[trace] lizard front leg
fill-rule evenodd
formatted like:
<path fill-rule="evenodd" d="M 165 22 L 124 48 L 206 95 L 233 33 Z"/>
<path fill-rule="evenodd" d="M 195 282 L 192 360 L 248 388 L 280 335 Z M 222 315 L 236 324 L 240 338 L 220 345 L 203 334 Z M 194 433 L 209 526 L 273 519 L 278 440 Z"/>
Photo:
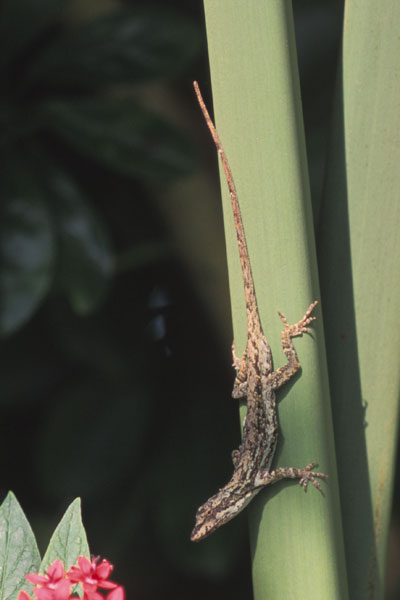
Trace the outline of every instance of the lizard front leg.
<path fill-rule="evenodd" d="M 310 316 L 318 301 L 314 301 L 308 308 L 304 316 L 299 322 L 293 325 L 289 325 L 285 316 L 279 311 L 277 311 L 284 324 L 284 328 L 281 334 L 282 346 L 284 352 L 288 360 L 287 364 L 277 369 L 270 374 L 269 379 L 271 385 L 273 389 L 277 389 L 285 383 L 300 369 L 300 365 L 295 348 L 292 341 L 293 337 L 299 336 L 310 331 L 307 326 L 317 317 Z"/>
<path fill-rule="evenodd" d="M 247 396 L 247 347 L 245 350 L 241 358 L 237 357 L 235 350 L 235 342 L 232 343 L 232 347 L 233 367 L 237 370 L 232 393 L 232 398 L 237 399 Z"/>
<path fill-rule="evenodd" d="M 283 479 L 299 479 L 299 484 L 304 488 L 305 492 L 310 481 L 318 490 L 322 492 L 320 485 L 316 478 L 327 478 L 328 476 L 323 473 L 312 471 L 313 467 L 315 467 L 317 463 L 313 462 L 303 468 L 279 468 L 269 472 L 266 470 L 260 472 L 255 479 L 255 487 L 263 486 L 275 483 Z"/>

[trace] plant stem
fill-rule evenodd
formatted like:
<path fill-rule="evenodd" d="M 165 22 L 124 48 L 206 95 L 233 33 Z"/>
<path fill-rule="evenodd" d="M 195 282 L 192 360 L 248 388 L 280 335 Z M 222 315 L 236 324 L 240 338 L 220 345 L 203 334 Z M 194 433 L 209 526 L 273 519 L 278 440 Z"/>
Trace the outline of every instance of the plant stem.
<path fill-rule="evenodd" d="M 319 297 L 317 268 L 291 7 L 289 2 L 255 0 L 249 3 L 230 0 L 204 0 L 216 125 L 232 170 L 242 211 L 260 314 L 265 334 L 271 343 L 276 366 L 283 364 L 283 356 L 280 346 L 280 323 L 275 311 L 281 309 L 291 322 L 299 319 L 310 302 Z M 347 599 L 347 587 L 327 373 L 321 313 L 316 312 L 317 320 L 313 335 L 295 341 L 303 370 L 293 386 L 279 395 L 279 414 L 282 436 L 274 466 L 304 466 L 313 460 L 318 460 L 320 470 L 330 475 L 324 496 L 311 489 L 305 495 L 297 485 L 286 483 L 264 490 L 250 506 L 250 533 L 253 563 L 254 599 L 272 598 Z M 243 287 L 229 199 L 224 178 L 221 174 L 235 339 L 238 353 L 244 348 L 246 333 Z"/>

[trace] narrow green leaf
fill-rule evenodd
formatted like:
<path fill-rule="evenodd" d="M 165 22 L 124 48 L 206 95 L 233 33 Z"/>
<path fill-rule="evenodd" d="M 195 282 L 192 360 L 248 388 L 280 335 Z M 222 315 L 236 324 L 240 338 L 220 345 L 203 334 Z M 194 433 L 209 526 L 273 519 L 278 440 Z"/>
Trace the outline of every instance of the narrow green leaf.
<path fill-rule="evenodd" d="M 83 193 L 76 185 L 69 175 L 59 169 L 47 169 L 47 184 L 52 195 L 50 206 L 55 220 L 55 232 L 58 242 L 58 257 L 56 273 L 57 281 L 66 292 L 75 311 L 80 314 L 87 314 L 96 309 L 104 297 L 113 272 L 114 262 L 110 244 L 106 229 L 99 216 L 91 207 Z"/>
<path fill-rule="evenodd" d="M 400 81 L 398 67 L 400 52 L 400 3 L 396 0 L 384 0 L 377 5 L 373 0 L 346 2 L 341 56 L 324 200 L 321 212 L 320 249 L 321 287 L 323 295 L 334 420 L 350 591 L 352 600 L 381 600 L 384 595 L 387 547 L 398 438 L 400 384 L 400 280 L 399 276 L 400 254 L 400 175 L 398 151 L 400 144 Z"/>
<path fill-rule="evenodd" d="M 40 573 L 44 573 L 48 568 L 56 559 L 60 559 L 64 564 L 67 570 L 74 564 L 79 556 L 85 556 L 90 558 L 89 549 L 86 534 L 81 517 L 81 502 L 80 498 L 76 498 L 70 505 L 59 523 L 52 536 L 48 547 L 40 565 Z"/>
<path fill-rule="evenodd" d="M 22 51 L 32 42 L 60 15 L 63 8 L 67 3 L 67 0 L 2 0 L 0 15 L 0 66 L 4 65 L 20 52 Z"/>
<path fill-rule="evenodd" d="M 9 334 L 22 325 L 34 312 L 47 292 L 51 283 L 53 271 L 54 245 L 52 222 L 41 191 L 27 164 L 3 160 L 4 169 L 0 181 L 0 193 L 2 200 L 0 208 L 0 254 L 1 258 L 0 277 L 0 335 Z"/>
<path fill-rule="evenodd" d="M 25 580 L 25 575 L 29 573 L 37 573 L 40 563 L 40 557 L 34 534 L 26 517 L 13 493 L 10 491 L 0 507 L 0 600 L 16 600 L 19 591 L 23 589 L 30 593 L 34 586 Z"/>
<path fill-rule="evenodd" d="M 317 265 L 304 136 L 291 3 L 256 0 L 252 2 L 231 2 L 229 11 L 222 0 L 204 0 L 216 124 L 232 170 L 241 206 L 261 320 L 277 367 L 284 363 L 280 335 L 282 325 L 276 313 L 279 308 L 292 324 L 300 318 L 311 301 L 319 297 Z M 322 482 L 323 496 L 312 485 L 305 494 L 297 484 L 287 481 L 262 490 L 248 508 L 250 527 L 254 599 L 259 600 L 281 598 L 343 600 L 347 599 L 347 584 L 327 369 L 324 348 L 322 314 L 318 306 L 312 333 L 294 341 L 302 368 L 301 373 L 279 392 L 277 406 L 281 435 L 273 467 L 302 467 L 313 461 L 318 461 L 320 471 L 328 474 L 329 480 Z M 222 173 L 222 185 L 235 341 L 238 354 L 244 349 L 247 331 L 242 278 L 228 190 Z"/>
<path fill-rule="evenodd" d="M 194 23 L 171 10 L 158 5 L 157 7 L 144 6 L 111 14 L 107 14 L 80 26 L 74 31 L 70 31 L 55 43 L 48 46 L 41 56 L 32 67 L 29 77 L 32 82 L 40 81 L 55 85 L 91 88 L 97 85 L 105 85 L 115 83 L 137 83 L 156 78 L 165 78 L 177 75 L 193 60 L 200 47 L 200 36 L 198 28 Z"/>
<path fill-rule="evenodd" d="M 95 99 L 69 102 L 55 101 L 42 104 L 40 110 L 40 117 L 44 127 L 58 136 L 76 150 L 113 170 L 126 175 L 152 179 L 171 178 L 190 172 L 195 166 L 194 149 L 185 135 L 160 117 L 132 101 L 120 101 L 105 99 Z"/>

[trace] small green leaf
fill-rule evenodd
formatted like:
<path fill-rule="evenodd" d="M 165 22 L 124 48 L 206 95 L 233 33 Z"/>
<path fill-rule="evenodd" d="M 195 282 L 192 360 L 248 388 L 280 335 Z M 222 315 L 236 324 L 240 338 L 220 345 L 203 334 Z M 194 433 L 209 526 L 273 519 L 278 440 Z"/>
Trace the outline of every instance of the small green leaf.
<path fill-rule="evenodd" d="M 5 64 L 32 42 L 60 15 L 63 8 L 66 4 L 68 0 L 2 0 L 1 7 L 0 30 L 0 66 Z"/>
<path fill-rule="evenodd" d="M 22 589 L 30 593 L 34 587 L 25 578 L 26 574 L 38 571 L 40 563 L 40 556 L 34 535 L 25 515 L 13 493 L 9 492 L 0 508 L 0 600 L 16 600 L 18 592 Z"/>
<path fill-rule="evenodd" d="M 141 7 L 105 15 L 86 23 L 64 36 L 53 44 L 49 45 L 33 66 L 29 76 L 32 82 L 47 82 L 51 85 L 90 87 L 115 83 L 136 83 L 158 78 L 166 78 L 180 74 L 193 59 L 199 51 L 201 40 L 199 29 L 195 23 L 168 9 L 158 7 Z"/>
<path fill-rule="evenodd" d="M 67 102 L 59 101 L 48 102 L 41 105 L 39 117 L 44 128 L 54 133 L 76 150 L 115 171 L 127 175 L 150 179 L 172 178 L 189 172 L 194 168 L 195 162 L 194 149 L 187 136 L 155 114 L 132 101 L 120 101 L 98 98 L 94 100 L 81 100 Z"/>
<path fill-rule="evenodd" d="M 67 174 L 61 170 L 52 168 L 47 177 L 47 183 L 52 194 L 51 208 L 55 220 L 56 234 L 58 241 L 58 247 L 57 280 L 68 295 L 72 306 L 78 314 L 87 314 L 97 308 L 107 291 L 110 278 L 113 272 L 114 262 L 107 232 L 99 216 L 91 207 L 81 191 Z"/>
<path fill-rule="evenodd" d="M 60 559 L 64 564 L 67 570 L 74 564 L 79 556 L 85 556 L 90 558 L 89 549 L 86 534 L 81 517 L 81 502 L 80 498 L 76 498 L 70 505 L 61 520 L 54 532 L 40 566 L 40 573 L 44 573 L 48 568 L 56 559 Z"/>
<path fill-rule="evenodd" d="M 27 164 L 16 162 L 7 162 L 3 161 L 4 168 L 0 182 L 0 193 L 2 200 L 0 208 L 0 255 L 1 259 L 0 276 L 0 334 L 9 334 L 23 324 L 37 308 L 50 287 L 53 271 L 54 241 L 52 223 L 43 195 Z"/>

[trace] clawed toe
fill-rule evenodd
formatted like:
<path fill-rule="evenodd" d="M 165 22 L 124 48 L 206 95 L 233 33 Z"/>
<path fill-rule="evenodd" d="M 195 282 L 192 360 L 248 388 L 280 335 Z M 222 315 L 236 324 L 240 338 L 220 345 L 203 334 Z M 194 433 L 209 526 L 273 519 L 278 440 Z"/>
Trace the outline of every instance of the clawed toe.
<path fill-rule="evenodd" d="M 233 361 L 232 365 L 236 370 L 240 370 L 241 366 L 242 359 L 237 356 L 236 353 L 235 348 L 235 344 L 233 341 L 232 345 L 231 350 L 232 348 L 232 355 Z"/>
<path fill-rule="evenodd" d="M 316 478 L 328 478 L 327 474 L 312 471 L 311 469 L 316 466 L 317 462 L 312 462 L 302 470 L 302 476 L 299 481 L 299 483 L 303 488 L 305 492 L 310 481 L 322 494 L 322 490 L 319 483 Z"/>
<path fill-rule="evenodd" d="M 297 323 L 290 326 L 285 315 L 278 310 L 278 313 L 284 325 L 284 329 L 289 332 L 289 337 L 295 337 L 300 335 L 303 333 L 309 333 L 310 329 L 306 326 L 316 320 L 316 317 L 310 316 L 312 311 L 318 303 L 317 300 L 310 305 L 302 319 Z"/>

